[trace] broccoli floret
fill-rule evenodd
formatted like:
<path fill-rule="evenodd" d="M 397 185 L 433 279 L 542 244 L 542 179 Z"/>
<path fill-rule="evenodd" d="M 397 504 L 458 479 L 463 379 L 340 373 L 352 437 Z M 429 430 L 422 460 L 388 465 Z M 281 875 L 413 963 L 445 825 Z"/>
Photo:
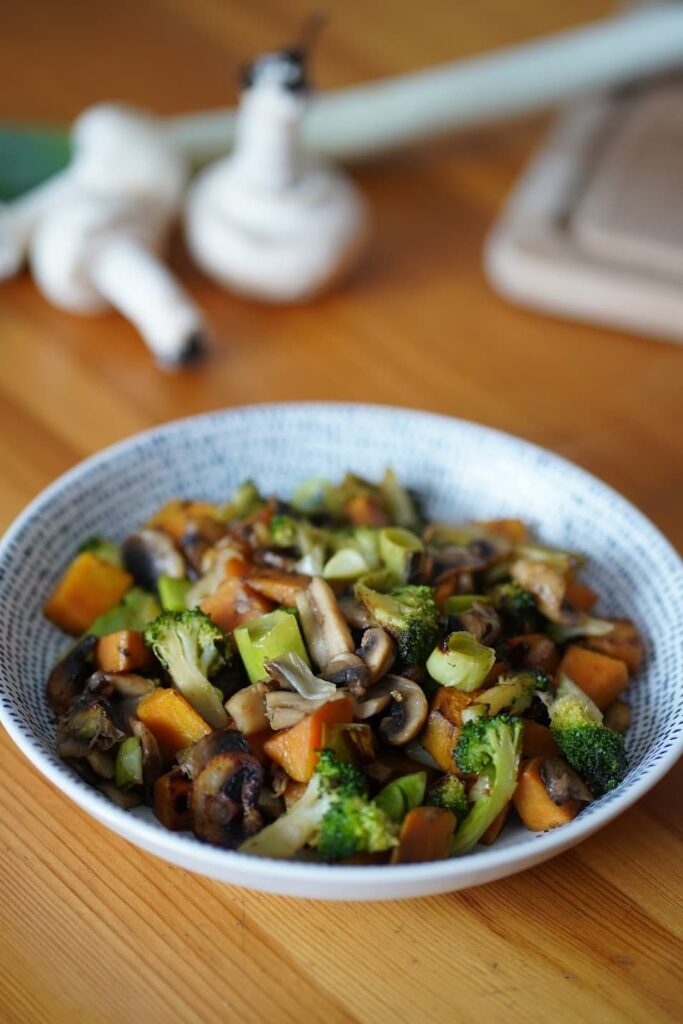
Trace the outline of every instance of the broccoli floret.
<path fill-rule="evenodd" d="M 531 705 L 536 694 L 548 691 L 551 683 L 549 676 L 539 668 L 531 668 L 508 673 L 501 677 L 494 686 L 483 692 L 476 700 L 475 704 L 487 706 L 487 715 L 494 716 L 505 710 L 515 715 L 525 712 Z"/>
<path fill-rule="evenodd" d="M 454 753 L 455 760 L 462 773 L 477 774 L 480 778 L 474 789 L 476 796 L 469 812 L 463 823 L 459 825 L 451 845 L 451 855 L 459 855 L 467 852 L 474 846 L 511 799 L 516 787 L 523 728 L 521 720 L 504 714 L 493 717 L 481 717 L 470 721 L 463 726 Z"/>
<path fill-rule="evenodd" d="M 157 658 L 168 671 L 175 687 L 201 716 L 215 729 L 227 725 L 227 716 L 223 706 L 221 692 L 209 682 L 209 677 L 214 675 L 226 662 L 227 638 L 221 629 L 214 624 L 206 614 L 197 609 L 180 612 L 164 612 L 148 625 L 144 633 L 145 643 L 152 648 Z"/>
<path fill-rule="evenodd" d="M 428 788 L 425 804 L 441 807 L 450 810 L 456 817 L 460 825 L 469 812 L 463 781 L 457 776 L 452 774 L 445 774 Z"/>
<path fill-rule="evenodd" d="M 572 692 L 564 692 L 550 705 L 551 730 L 568 763 L 597 797 L 618 786 L 628 767 L 623 735 L 603 726 L 600 713 L 590 700 Z"/>
<path fill-rule="evenodd" d="M 437 639 L 439 624 L 438 610 L 434 598 L 433 588 L 420 585 L 407 585 L 394 588 L 387 593 L 379 593 L 362 581 L 356 585 L 355 594 L 376 623 L 385 629 L 394 639 L 398 648 L 399 667 L 423 666 Z"/>
<path fill-rule="evenodd" d="M 307 845 L 314 846 L 322 858 L 329 861 L 344 859 L 362 852 L 379 852 L 397 845 L 398 828 L 374 802 L 368 799 L 365 779 L 359 769 L 353 765 L 339 761 L 331 749 L 321 751 L 316 771 L 303 794 L 293 807 L 244 843 L 240 851 L 257 855 L 278 858 L 289 858 Z"/>
<path fill-rule="evenodd" d="M 503 631 L 509 635 L 517 635 L 537 631 L 542 621 L 542 617 L 537 607 L 534 595 L 517 583 L 510 582 L 498 585 L 494 593 L 494 606 L 501 620 Z"/>

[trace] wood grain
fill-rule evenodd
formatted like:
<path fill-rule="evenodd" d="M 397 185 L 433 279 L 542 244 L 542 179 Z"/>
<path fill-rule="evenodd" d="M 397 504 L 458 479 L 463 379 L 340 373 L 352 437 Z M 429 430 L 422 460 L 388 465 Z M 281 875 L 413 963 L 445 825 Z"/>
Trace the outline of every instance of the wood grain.
<path fill-rule="evenodd" d="M 531 872 L 465 893 L 387 905 L 319 905 L 254 894 L 192 876 L 152 858 L 96 825 L 37 774 L 3 734 L 0 740 L 0 894 L 0 1018 L 10 1024 L 158 1022 L 475 1022 L 678 1021 L 683 1015 L 681 976 L 681 767 L 616 822 L 575 850 Z M 5 525 L 47 482 L 91 451 L 140 429 L 183 414 L 244 402 L 303 398 L 356 399 L 415 406 L 472 418 L 532 439 L 574 459 L 627 494 L 679 544 L 683 541 L 683 486 L 681 470 L 683 354 L 678 348 L 609 331 L 542 318 L 504 304 L 486 287 L 479 257 L 483 237 L 544 126 L 541 118 L 484 130 L 353 170 L 372 205 L 376 228 L 373 248 L 349 286 L 312 305 L 274 311 L 220 293 L 190 268 L 178 243 L 174 261 L 211 317 L 216 339 L 212 361 L 194 374 L 168 378 L 157 373 L 133 331 L 114 316 L 82 321 L 50 309 L 25 277 L 1 287 L 0 301 L 0 524 Z M 247 57 L 294 35 L 311 5 L 303 0 L 110 2 L 4 0 L 0 17 L 0 61 L 6 86 L 0 94 L 0 117 L 67 121 L 89 102 L 116 97 L 169 112 L 232 102 L 234 70 Z M 517 4 L 488 0 L 472 5 L 396 0 L 391 4 L 327 3 L 333 19 L 316 60 L 319 81 L 329 87 L 405 70 L 542 34 L 606 13 L 609 6 L 594 0 Z"/>

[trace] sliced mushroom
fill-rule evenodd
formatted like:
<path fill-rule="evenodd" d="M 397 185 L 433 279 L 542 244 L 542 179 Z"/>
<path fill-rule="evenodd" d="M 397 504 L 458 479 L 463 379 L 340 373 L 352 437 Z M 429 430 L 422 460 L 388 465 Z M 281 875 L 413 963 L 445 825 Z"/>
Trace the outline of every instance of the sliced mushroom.
<path fill-rule="evenodd" d="M 541 767 L 541 777 L 548 794 L 556 805 L 561 806 L 573 798 L 587 803 L 592 801 L 593 797 L 590 791 L 578 776 L 561 757 L 553 756 L 545 758 Z"/>
<path fill-rule="evenodd" d="M 492 646 L 499 637 L 501 628 L 500 618 L 493 607 L 475 601 L 470 609 L 457 615 L 449 617 L 449 630 L 463 630 L 473 635 L 477 642 L 486 646 Z"/>
<path fill-rule="evenodd" d="M 146 797 L 150 799 L 155 781 L 162 774 L 163 764 L 158 744 L 154 735 L 148 727 L 138 719 L 132 718 L 130 724 L 132 734 L 141 740 L 142 754 L 143 779 Z"/>
<path fill-rule="evenodd" d="M 265 705 L 265 695 L 269 689 L 268 685 L 263 682 L 259 682 L 248 685 L 236 692 L 225 704 L 225 708 L 238 730 L 246 736 L 252 735 L 267 729 L 269 725 Z"/>
<path fill-rule="evenodd" d="M 266 693 L 265 702 L 266 715 L 271 728 L 276 731 L 293 726 L 303 719 L 306 715 L 310 714 L 322 707 L 329 699 L 325 697 L 317 700 L 306 699 L 296 692 L 289 690 L 277 690 Z"/>
<path fill-rule="evenodd" d="M 249 753 L 248 743 L 242 734 L 237 730 L 228 728 L 210 733 L 189 747 L 177 753 L 176 758 L 179 768 L 190 778 L 195 779 L 215 756 L 231 753 Z"/>
<path fill-rule="evenodd" d="M 366 608 L 352 597 L 345 596 L 338 599 L 338 604 L 340 611 L 348 625 L 354 629 L 363 630 L 372 627 L 373 621 Z"/>
<path fill-rule="evenodd" d="M 91 673 L 94 665 L 95 653 L 98 640 L 94 635 L 87 635 L 81 639 L 53 669 L 48 679 L 47 688 L 47 700 L 51 709 L 56 716 L 64 714 L 73 700 L 82 692 L 86 680 Z"/>
<path fill-rule="evenodd" d="M 359 697 L 364 695 L 371 681 L 371 675 L 368 667 L 362 658 L 352 653 L 343 653 L 332 658 L 324 670 L 323 675 L 325 679 L 336 687 L 344 687 L 353 695 Z"/>
<path fill-rule="evenodd" d="M 322 699 L 327 700 L 335 694 L 337 688 L 333 682 L 314 676 L 310 668 L 300 656 L 294 652 L 290 652 L 265 664 L 269 677 L 285 689 L 293 690 L 305 699 L 316 701 Z"/>
<path fill-rule="evenodd" d="M 125 734 L 114 723 L 111 706 L 104 700 L 99 698 L 93 699 L 92 695 L 82 695 L 73 701 L 68 711 L 59 718 L 57 725 L 57 753 L 64 758 L 87 758 L 94 750 L 107 751 L 122 739 Z"/>
<path fill-rule="evenodd" d="M 296 602 L 302 627 L 309 652 L 316 665 L 321 669 L 325 668 L 335 655 L 354 652 L 354 645 L 349 627 L 343 616 L 331 587 L 321 577 L 314 577 L 308 587 L 297 594 Z"/>
<path fill-rule="evenodd" d="M 426 720 L 428 712 L 428 703 L 422 688 L 413 680 L 400 676 L 388 675 L 372 689 L 369 698 L 362 702 L 356 701 L 354 705 L 354 716 L 362 720 L 389 708 L 389 714 L 380 720 L 378 733 L 392 746 L 400 746 L 415 738 L 422 728 Z"/>
<path fill-rule="evenodd" d="M 263 768 L 254 755 L 238 752 L 220 754 L 210 760 L 194 781 L 192 792 L 193 831 L 201 840 L 234 849 L 262 827 L 263 820 L 257 806 L 263 782 Z"/>
<path fill-rule="evenodd" d="M 118 806 L 124 809 L 129 810 L 141 805 L 143 802 L 142 794 L 138 790 L 132 789 L 125 791 L 118 788 L 114 783 L 108 781 L 104 781 L 99 784 L 99 789 L 114 803 Z"/>
<path fill-rule="evenodd" d="M 86 756 L 86 761 L 94 772 L 101 778 L 108 780 L 113 779 L 115 772 L 115 761 L 111 755 L 100 750 L 95 750 Z"/>
<path fill-rule="evenodd" d="M 187 520 L 186 527 L 178 542 L 181 551 L 186 563 L 189 576 L 194 579 L 202 575 L 204 555 L 225 535 L 225 526 L 209 516 L 196 516 Z"/>
<path fill-rule="evenodd" d="M 157 685 L 154 680 L 132 673 L 106 673 L 98 671 L 92 674 L 87 681 L 84 688 L 86 693 L 100 694 L 110 698 L 115 694 L 123 698 L 140 698 L 151 692 Z"/>
<path fill-rule="evenodd" d="M 566 584 L 565 576 L 557 569 L 542 562 L 531 559 L 519 559 L 511 565 L 510 574 L 514 580 L 534 595 L 539 609 L 547 618 L 556 623 L 569 624 L 580 620 L 580 613 L 564 607 Z"/>
<path fill-rule="evenodd" d="M 184 577 L 186 573 L 185 560 L 176 548 L 171 538 L 163 531 L 152 529 L 145 529 L 129 536 L 122 544 L 122 557 L 125 568 L 131 573 L 137 583 L 144 588 L 151 591 L 155 590 L 159 576 L 164 575 L 179 579 Z"/>
<path fill-rule="evenodd" d="M 371 627 L 364 632 L 360 645 L 355 652 L 364 662 L 370 672 L 370 684 L 374 683 L 388 673 L 394 662 L 396 655 L 396 649 L 394 641 L 388 633 L 380 627 Z"/>

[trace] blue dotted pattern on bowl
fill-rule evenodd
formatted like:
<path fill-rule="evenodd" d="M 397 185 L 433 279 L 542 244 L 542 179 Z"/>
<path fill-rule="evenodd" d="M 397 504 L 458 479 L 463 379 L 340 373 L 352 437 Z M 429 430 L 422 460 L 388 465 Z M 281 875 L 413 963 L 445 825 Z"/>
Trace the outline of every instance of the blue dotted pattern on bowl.
<path fill-rule="evenodd" d="M 538 530 L 542 540 L 584 552 L 590 561 L 584 578 L 603 596 L 602 612 L 633 618 L 646 640 L 646 667 L 628 690 L 633 719 L 627 740 L 631 769 L 619 788 L 582 811 L 583 819 L 636 784 L 680 741 L 683 730 L 683 677 L 681 656 L 683 577 L 679 557 L 647 519 L 607 486 L 559 457 L 512 437 L 470 423 L 407 410 L 365 406 L 304 404 L 246 407 L 180 421 L 128 440 L 75 468 L 36 500 L 3 542 L 0 558 L 0 696 L 4 712 L 19 733 L 39 745 L 57 774 L 83 782 L 54 755 L 54 726 L 43 694 L 48 671 L 68 641 L 42 617 L 41 606 L 83 538 L 97 533 L 121 540 L 169 498 L 186 495 L 222 502 L 246 476 L 255 479 L 264 491 L 287 495 L 298 480 L 310 476 L 338 477 L 349 469 L 373 479 L 389 464 L 425 498 L 429 518 L 449 520 L 522 516 Z M 524 833 L 507 835 L 505 843 L 543 838 Z M 162 828 L 148 815 L 151 828 Z"/>

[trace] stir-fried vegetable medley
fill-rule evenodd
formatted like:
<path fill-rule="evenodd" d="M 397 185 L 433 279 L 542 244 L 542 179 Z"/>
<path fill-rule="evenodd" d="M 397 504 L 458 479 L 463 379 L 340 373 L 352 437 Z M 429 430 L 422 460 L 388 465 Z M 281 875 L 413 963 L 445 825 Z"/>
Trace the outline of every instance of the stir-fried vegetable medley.
<path fill-rule="evenodd" d="M 596 595 L 580 578 L 582 556 L 542 544 L 519 519 L 452 524 L 425 522 L 417 499 L 388 469 L 377 485 L 349 473 L 339 484 L 317 479 L 300 484 L 288 501 L 262 495 L 252 482 L 244 483 L 224 506 L 189 499 L 170 502 L 121 544 L 95 537 L 83 543 L 44 608 L 47 617 L 77 640 L 49 676 L 46 695 L 57 720 L 57 751 L 87 779 L 122 806 L 151 805 L 158 820 L 171 830 L 191 830 L 203 841 L 260 856 L 358 864 L 407 863 L 456 856 L 496 840 L 512 815 L 537 832 L 570 822 L 585 805 L 617 785 L 627 769 L 623 735 L 630 717 L 621 695 L 642 661 L 642 644 L 632 623 L 595 616 Z"/>

